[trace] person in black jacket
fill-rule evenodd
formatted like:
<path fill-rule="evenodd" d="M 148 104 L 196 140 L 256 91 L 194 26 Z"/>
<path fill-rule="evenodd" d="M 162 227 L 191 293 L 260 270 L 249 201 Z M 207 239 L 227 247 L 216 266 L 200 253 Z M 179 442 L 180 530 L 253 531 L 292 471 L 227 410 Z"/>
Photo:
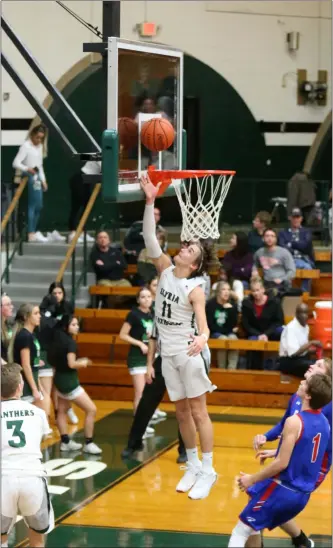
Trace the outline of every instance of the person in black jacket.
<path fill-rule="evenodd" d="M 74 311 L 72 304 L 66 298 L 65 288 L 61 282 L 54 282 L 49 286 L 48 293 L 44 298 L 40 306 L 41 317 L 40 330 L 36 333 L 41 346 L 41 355 L 45 365 L 39 368 L 39 380 L 44 391 L 51 397 L 53 381 L 53 369 L 47 362 L 47 352 L 53 340 L 54 329 L 57 325 L 64 315 L 72 315 Z M 68 418 L 72 424 L 78 424 L 78 418 L 71 406 L 68 412 Z M 57 415 L 57 397 L 55 391 L 52 398 L 54 407 L 55 415 Z"/>
<path fill-rule="evenodd" d="M 249 339 L 266 341 L 271 340 L 276 341 L 280 340 L 282 329 L 284 322 L 284 317 L 282 307 L 279 300 L 266 295 L 264 286 L 262 280 L 258 278 L 251 281 L 251 295 L 247 298 L 243 300 L 242 309 L 242 327 Z M 250 359 L 250 369 L 262 369 L 262 352 L 248 352 Z"/>
<path fill-rule="evenodd" d="M 216 296 L 208 301 L 206 305 L 206 310 L 207 322 L 210 332 L 211 338 L 228 339 L 237 339 L 236 330 L 237 332 L 238 312 L 236 304 L 231 301 L 230 290 L 230 285 L 225 282 L 220 282 L 217 287 L 216 292 Z M 219 350 L 217 353 L 218 368 L 223 368 L 236 369 L 238 361 L 238 351 L 231 351 Z"/>

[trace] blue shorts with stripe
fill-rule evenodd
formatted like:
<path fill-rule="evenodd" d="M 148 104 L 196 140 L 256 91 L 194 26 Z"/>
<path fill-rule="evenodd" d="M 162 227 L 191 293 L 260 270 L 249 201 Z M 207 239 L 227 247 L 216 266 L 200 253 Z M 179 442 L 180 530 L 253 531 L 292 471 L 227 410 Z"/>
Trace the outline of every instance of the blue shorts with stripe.
<path fill-rule="evenodd" d="M 251 498 L 246 506 L 239 516 L 241 521 L 255 530 L 259 531 L 266 528 L 270 530 L 283 524 L 298 515 L 305 507 L 310 497 L 310 493 L 306 493 L 292 490 L 270 479 L 267 479 L 256 484 L 248 489 L 247 493 Z"/>

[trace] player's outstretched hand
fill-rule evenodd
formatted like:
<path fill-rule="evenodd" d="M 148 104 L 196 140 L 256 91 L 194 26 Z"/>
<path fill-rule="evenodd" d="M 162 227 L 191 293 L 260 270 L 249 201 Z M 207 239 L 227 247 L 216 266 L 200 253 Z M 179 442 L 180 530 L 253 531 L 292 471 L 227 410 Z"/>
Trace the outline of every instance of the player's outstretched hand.
<path fill-rule="evenodd" d="M 255 436 L 253 442 L 253 447 L 255 451 L 258 451 L 261 446 L 265 444 L 267 440 L 265 435 L 259 434 Z"/>
<path fill-rule="evenodd" d="M 195 336 L 191 334 L 190 337 L 192 339 L 192 343 L 189 345 L 187 354 L 190 356 L 195 356 L 199 355 L 202 351 L 207 342 L 207 340 L 202 336 Z"/>
<path fill-rule="evenodd" d="M 147 173 L 145 173 L 141 175 L 140 180 L 140 184 L 141 188 L 145 194 L 146 196 L 146 201 L 147 205 L 151 205 L 154 203 L 155 199 L 157 196 L 161 183 L 159 183 L 155 186 L 151 181 Z"/>
<path fill-rule="evenodd" d="M 272 449 L 274 450 L 264 450 L 260 451 L 256 454 L 256 458 L 259 458 L 260 460 L 260 464 L 264 464 L 265 460 L 268 458 L 274 458 L 276 455 L 276 449 Z"/>
<path fill-rule="evenodd" d="M 240 476 L 237 479 L 238 487 L 239 487 L 241 491 L 246 491 L 249 487 L 253 485 L 252 475 L 248 474 L 243 473 L 245 472 L 240 472 Z"/>

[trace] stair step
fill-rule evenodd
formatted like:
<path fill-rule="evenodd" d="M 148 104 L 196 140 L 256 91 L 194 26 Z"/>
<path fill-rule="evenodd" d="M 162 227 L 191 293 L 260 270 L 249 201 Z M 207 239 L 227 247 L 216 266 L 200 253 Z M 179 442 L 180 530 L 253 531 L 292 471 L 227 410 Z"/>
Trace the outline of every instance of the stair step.
<path fill-rule="evenodd" d="M 36 268 L 40 268 L 45 271 L 52 271 L 56 275 L 63 261 L 63 256 L 56 256 L 40 254 L 41 255 L 30 255 L 16 256 L 13 261 L 13 267 L 20 269 L 24 268 L 26 272 L 29 270 L 36 270 Z M 75 262 L 77 270 L 80 271 L 83 263 L 83 257 L 76 257 L 76 262 Z M 67 266 L 67 270 L 71 270 L 71 260 Z"/>
<path fill-rule="evenodd" d="M 12 268 L 10 272 L 10 285 L 13 283 L 20 283 L 28 277 L 30 282 L 33 284 L 38 284 L 43 287 L 46 291 L 50 284 L 54 281 L 57 272 L 56 270 L 53 276 L 52 271 L 48 270 L 40 269 L 32 271 L 22 268 Z M 70 270 L 67 270 L 64 274 L 63 281 L 66 286 L 71 286 L 71 277 L 72 275 Z M 90 286 L 95 284 L 95 275 L 92 273 L 87 273 L 87 285 Z M 80 276 L 81 272 L 79 270 L 76 274 L 76 280 Z"/>
<path fill-rule="evenodd" d="M 40 256 L 40 254 L 45 255 L 58 256 L 63 259 L 69 247 L 69 244 L 60 242 L 40 243 L 27 242 L 23 244 L 23 256 Z M 83 244 L 78 243 L 75 250 L 76 251 L 76 255 L 83 256 Z M 91 243 L 87 243 L 87 250 L 89 254 L 93 244 Z"/>

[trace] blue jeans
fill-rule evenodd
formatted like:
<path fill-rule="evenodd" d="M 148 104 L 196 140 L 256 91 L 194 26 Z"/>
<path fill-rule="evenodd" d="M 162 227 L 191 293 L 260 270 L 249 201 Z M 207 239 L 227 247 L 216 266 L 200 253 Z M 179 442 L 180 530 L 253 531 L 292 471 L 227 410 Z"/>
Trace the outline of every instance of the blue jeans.
<path fill-rule="evenodd" d="M 303 259 L 299 258 L 295 258 L 294 261 L 295 261 L 295 265 L 297 269 L 311 270 L 315 267 L 309 262 Z M 301 288 L 303 292 L 310 292 L 311 288 L 311 281 L 310 279 L 306 279 L 302 281 Z"/>
<path fill-rule="evenodd" d="M 29 173 L 24 173 L 23 176 L 28 176 L 28 233 L 35 233 L 37 228 L 38 223 L 43 205 L 43 192 L 42 185 L 40 179 L 36 177 Z"/>

